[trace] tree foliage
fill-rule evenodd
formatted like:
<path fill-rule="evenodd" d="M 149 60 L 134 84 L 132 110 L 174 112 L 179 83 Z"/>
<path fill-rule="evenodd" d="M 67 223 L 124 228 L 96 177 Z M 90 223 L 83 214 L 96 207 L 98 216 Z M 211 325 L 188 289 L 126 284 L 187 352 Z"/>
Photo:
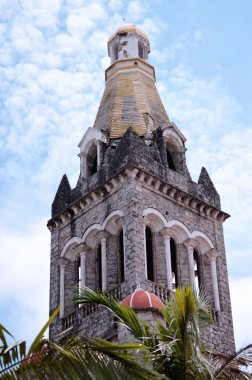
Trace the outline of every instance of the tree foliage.
<path fill-rule="evenodd" d="M 165 306 L 158 322 L 153 326 L 149 326 L 145 321 L 141 321 L 133 309 L 125 306 L 101 292 L 96 292 L 86 287 L 77 291 L 74 297 L 76 303 L 94 303 L 102 305 L 110 310 L 118 322 L 120 328 L 126 329 L 127 334 L 131 337 L 131 342 L 127 344 L 118 344 L 95 338 L 64 337 L 55 341 L 44 338 L 44 333 L 57 315 L 60 310 L 56 310 L 34 340 L 27 351 L 25 340 L 16 342 L 11 334 L 4 326 L 0 325 L 0 380 L 29 380 L 34 379 L 81 380 L 125 380 L 129 379 L 150 380 L 227 380 L 231 379 L 246 380 L 252 379 L 252 376 L 247 367 L 252 365 L 252 344 L 228 357 L 220 356 L 204 345 L 201 338 L 201 331 L 212 323 L 211 311 L 204 293 L 196 294 L 190 287 L 178 288 Z M 7 342 L 12 339 L 12 343 Z"/>
<path fill-rule="evenodd" d="M 79 292 L 75 294 L 74 299 L 76 303 L 97 303 L 103 305 L 113 312 L 114 316 L 118 318 L 119 324 L 129 332 L 137 343 L 144 344 L 148 353 L 150 361 L 154 370 L 172 380 L 223 380 L 234 379 L 245 380 L 252 379 L 252 375 L 246 368 L 252 365 L 252 345 L 248 346 L 228 357 L 221 356 L 210 348 L 204 345 L 201 338 L 202 330 L 210 325 L 213 321 L 210 307 L 204 292 L 195 293 L 191 287 L 182 287 L 177 289 L 174 295 L 170 299 L 162 311 L 163 318 L 157 323 L 155 328 L 151 330 L 149 326 L 143 321 L 139 320 L 136 313 L 130 308 L 124 306 L 114 300 L 109 299 L 104 293 L 96 292 L 88 288 L 84 288 Z"/>

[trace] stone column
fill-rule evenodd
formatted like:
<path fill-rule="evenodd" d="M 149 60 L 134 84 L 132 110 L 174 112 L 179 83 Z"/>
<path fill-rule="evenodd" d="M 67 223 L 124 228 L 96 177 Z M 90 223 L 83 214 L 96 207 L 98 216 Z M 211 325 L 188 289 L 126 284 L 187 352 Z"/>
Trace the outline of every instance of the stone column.
<path fill-rule="evenodd" d="M 101 239 L 101 257 L 102 275 L 102 291 L 106 291 L 107 287 L 107 264 L 106 247 L 106 239 L 105 237 Z"/>
<path fill-rule="evenodd" d="M 81 177 L 86 178 L 87 176 L 87 154 L 85 152 L 81 152 L 79 153 L 80 161 L 80 171 Z"/>
<path fill-rule="evenodd" d="M 111 235 L 108 232 L 104 231 L 100 231 L 96 236 L 96 238 L 100 239 L 101 245 L 101 258 L 102 276 L 102 291 L 106 291 L 107 287 L 107 255 L 106 242 L 107 238 Z"/>
<path fill-rule="evenodd" d="M 220 302 L 219 298 L 218 281 L 217 276 L 216 259 L 219 255 L 219 253 L 214 249 L 212 249 L 207 252 L 207 255 L 210 261 L 211 268 L 211 272 L 213 289 L 214 299 L 215 309 L 216 311 L 220 311 Z"/>
<path fill-rule="evenodd" d="M 193 239 L 187 239 L 184 243 L 184 244 L 186 247 L 188 252 L 189 266 L 189 275 L 190 283 L 193 288 L 195 287 L 195 280 L 194 263 L 194 259 L 193 255 L 194 249 L 196 245 L 196 241 Z"/>
<path fill-rule="evenodd" d="M 98 139 L 97 144 L 97 170 L 100 166 L 101 162 L 101 155 L 100 146 L 100 142 Z"/>
<path fill-rule="evenodd" d="M 81 274 L 81 286 L 82 288 L 85 287 L 86 281 L 86 249 L 84 250 L 80 253 L 80 258 Z"/>
<path fill-rule="evenodd" d="M 60 318 L 63 318 L 64 316 L 64 312 L 65 286 L 65 268 L 67 264 L 67 260 L 65 258 L 61 258 L 57 260 L 57 264 L 60 266 Z"/>
<path fill-rule="evenodd" d="M 172 274 L 171 254 L 170 247 L 170 232 L 169 228 L 163 228 L 165 229 L 161 230 L 161 234 L 164 236 L 165 250 L 166 263 L 167 281 L 167 286 L 169 290 L 173 291 Z"/>

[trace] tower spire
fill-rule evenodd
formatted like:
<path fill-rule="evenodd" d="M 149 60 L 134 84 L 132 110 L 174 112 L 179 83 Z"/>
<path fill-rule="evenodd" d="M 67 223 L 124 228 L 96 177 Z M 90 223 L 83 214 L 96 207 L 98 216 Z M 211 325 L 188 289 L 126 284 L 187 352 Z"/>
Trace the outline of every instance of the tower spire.
<path fill-rule="evenodd" d="M 144 136 L 148 133 L 153 131 L 160 127 L 163 128 L 170 123 L 169 119 L 161 100 L 155 85 L 155 70 L 153 66 L 148 63 L 148 56 L 150 52 L 150 46 L 148 36 L 137 26 L 130 24 L 126 24 L 119 27 L 110 37 L 108 41 L 108 54 L 111 59 L 111 65 L 105 72 L 106 85 L 103 97 L 95 120 L 94 127 L 106 132 L 108 138 L 114 139 L 122 137 L 129 127 L 133 128 L 138 135 Z M 152 123 L 146 123 L 149 119 Z"/>

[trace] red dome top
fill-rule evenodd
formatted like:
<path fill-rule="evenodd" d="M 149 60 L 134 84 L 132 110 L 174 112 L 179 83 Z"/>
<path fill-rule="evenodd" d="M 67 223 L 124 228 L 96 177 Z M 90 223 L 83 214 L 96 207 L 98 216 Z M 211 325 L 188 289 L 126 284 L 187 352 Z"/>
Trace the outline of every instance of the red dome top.
<path fill-rule="evenodd" d="M 145 290 L 140 289 L 136 289 L 133 293 L 127 296 L 121 303 L 122 305 L 134 308 L 155 308 L 159 310 L 163 309 L 164 305 L 160 299 L 154 294 Z"/>

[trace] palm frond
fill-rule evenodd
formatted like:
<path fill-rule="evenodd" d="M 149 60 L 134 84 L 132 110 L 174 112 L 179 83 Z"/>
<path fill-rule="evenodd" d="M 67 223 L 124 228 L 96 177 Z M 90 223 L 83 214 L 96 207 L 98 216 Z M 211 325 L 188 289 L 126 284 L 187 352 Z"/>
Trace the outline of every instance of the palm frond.
<path fill-rule="evenodd" d="M 221 357 L 217 357 L 213 360 L 216 367 L 216 370 L 214 376 L 214 380 L 227 380 L 231 378 L 242 380 L 247 380 L 252 379 L 252 375 L 251 371 L 248 371 L 247 368 L 252 366 L 252 346 L 251 344 L 237 351 L 232 355 L 226 358 Z"/>
<path fill-rule="evenodd" d="M 142 339 L 144 336 L 144 330 L 137 316 L 134 311 L 130 308 L 126 306 L 121 305 L 120 303 L 113 299 L 108 297 L 105 293 L 95 291 L 87 287 L 82 288 L 77 290 L 74 294 L 73 298 L 74 302 L 79 304 L 94 303 L 105 306 L 107 308 L 119 319 L 121 325 L 125 327 L 135 338 L 142 341 Z"/>
<path fill-rule="evenodd" d="M 175 379 L 185 378 L 189 379 L 193 378 L 204 379 L 210 378 L 213 368 L 211 364 L 204 354 L 204 348 L 200 335 L 201 326 L 205 326 L 209 324 L 211 320 L 211 316 L 206 299 L 203 295 L 196 295 L 190 287 L 185 287 L 181 288 L 177 288 L 175 294 L 168 302 L 162 312 L 166 322 L 166 327 L 159 322 L 158 327 L 160 340 L 164 343 L 164 348 L 169 343 L 168 349 L 171 350 L 166 356 L 163 361 L 166 373 Z"/>

